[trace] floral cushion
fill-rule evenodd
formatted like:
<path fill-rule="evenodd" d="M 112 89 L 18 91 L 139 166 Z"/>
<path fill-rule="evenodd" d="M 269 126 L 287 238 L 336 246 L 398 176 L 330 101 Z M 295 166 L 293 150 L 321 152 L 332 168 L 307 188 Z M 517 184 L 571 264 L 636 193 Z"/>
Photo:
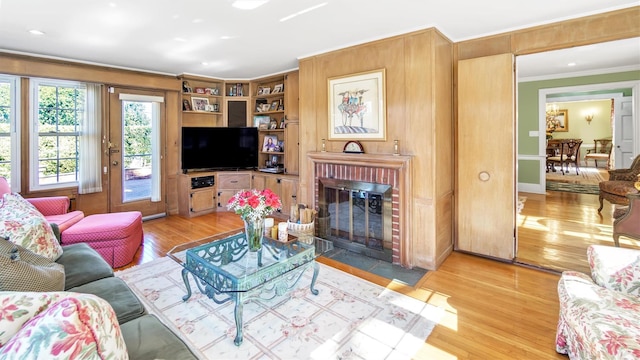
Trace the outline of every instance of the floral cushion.
<path fill-rule="evenodd" d="M 15 292 L 4 291 L 6 292 L 0 292 L 0 348 L 12 337 L 16 334 L 25 323 L 52 303 L 59 300 L 64 294 L 60 292 L 41 293 Z"/>
<path fill-rule="evenodd" d="M 50 225 L 43 215 L 37 211 L 35 207 L 16 193 L 9 193 L 4 195 L 0 201 L 0 232 L 0 236 L 9 237 L 9 240 L 35 253 L 53 260 L 55 260 L 62 255 L 62 248 L 58 242 Z"/>
<path fill-rule="evenodd" d="M 0 348 L 0 357 L 4 359 L 39 359 L 44 358 L 67 359 L 89 358 L 106 359 L 127 359 L 128 355 L 123 337 L 114 312 L 106 301 L 94 295 L 64 292 L 54 293 L 32 293 L 2 292 L 0 296 L 2 307 L 0 314 L 0 327 L 3 338 L 10 338 Z"/>
<path fill-rule="evenodd" d="M 558 285 L 560 312 L 556 338 L 556 349 L 559 353 L 568 354 L 570 359 L 640 359 L 640 303 L 637 297 L 596 285 L 588 275 L 572 271 L 566 271 L 562 275 Z"/>
<path fill-rule="evenodd" d="M 634 295 L 640 297 L 640 250 L 606 246 L 592 245 L 587 248 L 587 255 L 591 270 L 592 279 L 597 284 L 608 289 Z"/>

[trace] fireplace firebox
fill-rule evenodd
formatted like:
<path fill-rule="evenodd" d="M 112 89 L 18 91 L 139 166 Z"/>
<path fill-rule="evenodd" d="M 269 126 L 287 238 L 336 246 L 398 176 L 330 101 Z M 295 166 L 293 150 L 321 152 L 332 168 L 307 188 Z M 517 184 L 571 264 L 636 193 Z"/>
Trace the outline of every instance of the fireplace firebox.
<path fill-rule="evenodd" d="M 318 236 L 333 241 L 335 247 L 343 248 L 372 258 L 393 262 L 392 227 L 392 189 L 391 185 L 330 178 L 319 178 L 318 207 Z"/>

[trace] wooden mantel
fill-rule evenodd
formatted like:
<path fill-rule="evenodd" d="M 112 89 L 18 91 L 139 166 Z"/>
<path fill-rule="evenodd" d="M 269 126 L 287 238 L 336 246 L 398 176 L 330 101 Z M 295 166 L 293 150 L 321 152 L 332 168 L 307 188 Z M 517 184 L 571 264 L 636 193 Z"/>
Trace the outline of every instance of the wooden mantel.
<path fill-rule="evenodd" d="M 400 155 L 374 154 L 363 154 L 328 152 L 308 152 L 307 156 L 311 163 L 309 177 L 306 182 L 310 185 L 309 189 L 311 193 L 308 197 L 311 201 L 311 208 L 317 208 L 316 202 L 318 189 L 318 177 L 316 169 L 316 164 L 327 164 L 352 166 L 396 170 L 398 175 L 396 180 L 398 193 L 398 226 L 400 230 L 400 238 L 399 261 L 401 266 L 408 268 L 413 267 L 411 232 L 411 198 L 412 190 L 411 186 L 412 170 L 411 164 L 412 156 Z"/>
<path fill-rule="evenodd" d="M 408 168 L 410 165 L 411 156 L 401 155 L 373 154 L 368 154 L 328 152 L 308 152 L 308 158 L 314 163 L 324 163 L 341 164 L 361 166 L 389 168 L 397 169 Z"/>

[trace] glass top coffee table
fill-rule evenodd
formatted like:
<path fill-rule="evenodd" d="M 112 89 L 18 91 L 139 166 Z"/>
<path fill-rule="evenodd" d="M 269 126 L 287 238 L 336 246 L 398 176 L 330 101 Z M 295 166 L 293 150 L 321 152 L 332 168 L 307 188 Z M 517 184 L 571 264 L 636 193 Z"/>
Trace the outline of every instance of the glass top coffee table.
<path fill-rule="evenodd" d="M 235 345 L 240 345 L 243 339 L 242 328 L 243 303 L 253 298 L 269 299 L 285 294 L 295 286 L 307 268 L 313 267 L 313 274 L 310 288 L 311 294 L 318 295 L 318 290 L 314 288 L 319 270 L 315 258 L 334 248 L 331 241 L 308 235 L 290 234 L 288 242 L 282 242 L 264 236 L 262 249 L 255 252 L 249 251 L 243 230 L 239 229 L 175 247 L 169 251 L 168 256 L 183 266 L 182 276 L 188 293 L 182 298 L 185 302 L 192 295 L 188 274 L 192 275 L 200 291 L 216 303 L 221 304 L 231 300 L 235 303 L 234 313 L 236 329 Z"/>

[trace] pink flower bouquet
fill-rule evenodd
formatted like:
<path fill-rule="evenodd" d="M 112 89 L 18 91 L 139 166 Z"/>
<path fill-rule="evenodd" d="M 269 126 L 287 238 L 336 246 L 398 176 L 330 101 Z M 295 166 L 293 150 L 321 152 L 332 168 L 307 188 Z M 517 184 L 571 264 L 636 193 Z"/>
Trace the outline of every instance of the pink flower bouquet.
<path fill-rule="evenodd" d="M 282 205 L 281 201 L 277 195 L 269 189 L 259 190 L 253 189 L 251 190 L 243 190 L 238 192 L 231 198 L 227 204 L 227 208 L 240 215 L 243 220 L 248 221 L 254 221 L 263 218 L 280 209 Z"/>

